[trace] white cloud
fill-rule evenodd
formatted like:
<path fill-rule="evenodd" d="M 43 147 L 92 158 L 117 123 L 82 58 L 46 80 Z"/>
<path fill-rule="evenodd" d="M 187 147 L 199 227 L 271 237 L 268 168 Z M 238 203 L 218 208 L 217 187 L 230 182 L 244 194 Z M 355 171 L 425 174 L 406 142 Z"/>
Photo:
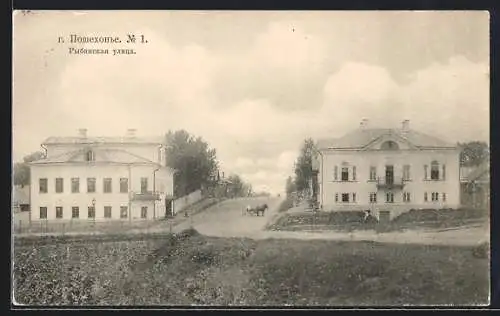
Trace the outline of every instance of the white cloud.
<path fill-rule="evenodd" d="M 470 139 L 476 137 L 486 140 L 489 134 L 489 72 L 486 64 L 472 62 L 460 56 L 449 59 L 448 64 L 434 64 L 413 74 L 409 83 L 405 85 L 396 83 L 385 69 L 379 66 L 349 63 L 329 78 L 325 85 L 325 102 L 318 120 L 320 125 L 327 124 L 328 117 L 334 117 L 337 131 L 346 131 L 356 127 L 356 123 L 362 118 L 368 118 L 371 124 L 380 127 L 396 127 L 403 119 L 410 119 L 414 128 L 429 133 L 435 133 L 452 140 Z"/>
<path fill-rule="evenodd" d="M 414 73 L 407 85 L 397 82 L 386 67 L 353 59 L 340 64 L 336 72 L 324 66 L 338 56 L 349 45 L 345 42 L 326 46 L 325 33 L 312 32 L 299 21 L 290 20 L 270 23 L 265 32 L 257 34 L 249 48 L 241 51 L 216 51 L 195 42 L 170 43 L 163 34 L 147 28 L 136 28 L 136 34 L 147 34 L 149 45 L 136 47 L 138 54 L 126 56 L 63 56 L 58 62 L 66 66 L 35 92 L 36 106 L 26 107 L 30 114 L 14 109 L 14 144 L 20 144 L 17 159 L 37 148 L 43 138 L 53 135 L 74 134 L 79 127 L 87 127 L 90 134 L 111 135 L 120 134 L 130 127 L 138 128 L 139 134 L 161 134 L 170 129 L 185 129 L 206 139 L 217 151 L 223 168 L 227 174 L 233 171 L 240 174 L 255 187 L 277 192 L 283 191 L 286 178 L 290 175 L 302 141 L 306 137 L 340 136 L 356 127 L 363 116 L 370 119 L 372 125 L 397 126 L 401 120 L 409 118 L 414 128 L 458 140 L 488 136 L 489 82 L 487 64 L 475 63 L 461 57 L 453 57 L 445 64 L 433 64 Z M 373 50 L 355 54 L 376 54 Z M 260 154 L 248 155 L 249 148 Z"/>
<path fill-rule="evenodd" d="M 272 68 L 283 68 L 287 71 L 303 71 L 309 69 L 318 69 L 326 58 L 326 47 L 323 40 L 317 36 L 309 34 L 302 28 L 300 22 L 294 21 L 275 22 L 270 24 L 266 33 L 259 35 L 256 40 L 253 49 L 250 53 L 249 60 L 253 61 L 256 65 Z"/>

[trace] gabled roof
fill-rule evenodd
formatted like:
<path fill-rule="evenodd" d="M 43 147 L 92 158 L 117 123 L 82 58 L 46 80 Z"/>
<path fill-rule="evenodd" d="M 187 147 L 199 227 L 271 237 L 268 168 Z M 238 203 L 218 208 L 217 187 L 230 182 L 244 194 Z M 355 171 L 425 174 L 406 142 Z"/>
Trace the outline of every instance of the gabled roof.
<path fill-rule="evenodd" d="M 405 139 L 414 146 L 418 148 L 456 148 L 455 145 L 444 141 L 436 137 L 412 130 L 404 131 L 400 129 L 374 128 L 367 128 L 363 129 L 357 129 L 339 138 L 333 139 L 326 139 L 318 140 L 317 145 L 318 149 L 358 149 L 363 148 L 379 138 L 386 135 L 393 135 Z"/>
<path fill-rule="evenodd" d="M 158 164 L 150 160 L 139 156 L 122 149 L 111 149 L 91 148 L 94 155 L 94 162 L 118 163 L 123 164 L 145 163 L 150 164 Z M 67 152 L 57 156 L 43 159 L 32 162 L 31 164 L 46 164 L 65 163 L 86 162 L 86 156 L 89 149 L 80 149 L 73 151 Z"/>
<path fill-rule="evenodd" d="M 25 205 L 30 204 L 29 197 L 29 191 L 30 187 L 28 186 L 23 186 L 25 187 L 19 186 L 14 186 L 12 194 L 13 194 L 12 201 L 14 206 L 15 205 Z"/>
<path fill-rule="evenodd" d="M 163 144 L 165 140 L 163 136 L 141 137 L 131 137 L 124 136 L 120 137 L 50 137 L 45 140 L 41 145 L 64 144 L 155 144 L 159 145 Z"/>

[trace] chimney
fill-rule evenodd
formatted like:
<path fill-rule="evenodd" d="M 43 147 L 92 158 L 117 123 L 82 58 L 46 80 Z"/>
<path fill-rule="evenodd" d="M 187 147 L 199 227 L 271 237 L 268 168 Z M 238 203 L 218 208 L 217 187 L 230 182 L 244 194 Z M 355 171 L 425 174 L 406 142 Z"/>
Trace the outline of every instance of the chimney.
<path fill-rule="evenodd" d="M 79 136 L 83 138 L 86 138 L 87 136 L 87 129 L 82 128 L 80 129 L 79 130 Z"/>
<path fill-rule="evenodd" d="M 136 133 L 136 129 L 127 129 L 127 134 L 126 132 L 127 137 L 135 137 Z"/>
<path fill-rule="evenodd" d="M 160 150 L 160 155 L 161 155 L 160 159 L 160 163 L 164 168 L 167 164 L 166 157 L 166 148 L 164 147 L 163 146 Z"/>
<path fill-rule="evenodd" d="M 362 129 L 366 129 L 368 125 L 368 119 L 362 119 L 362 121 L 360 123 L 360 128 Z"/>
<path fill-rule="evenodd" d="M 409 127 L 410 121 L 408 120 L 404 120 L 402 123 L 402 128 L 403 132 L 405 132 L 409 131 Z"/>

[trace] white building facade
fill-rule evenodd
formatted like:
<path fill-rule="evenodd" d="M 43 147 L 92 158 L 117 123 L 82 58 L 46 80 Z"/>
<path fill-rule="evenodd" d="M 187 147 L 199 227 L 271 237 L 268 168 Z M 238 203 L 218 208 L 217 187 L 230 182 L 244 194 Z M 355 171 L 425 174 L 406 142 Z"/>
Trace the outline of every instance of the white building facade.
<path fill-rule="evenodd" d="M 458 147 L 428 135 L 410 129 L 408 120 L 404 121 L 401 128 L 396 129 L 376 128 L 368 128 L 368 120 L 363 120 L 358 129 L 338 139 L 325 139 L 317 142 L 318 155 L 314 164 L 317 171 L 317 184 L 316 198 L 321 208 L 326 211 L 353 210 L 370 210 L 376 217 L 392 218 L 411 209 L 434 208 L 459 208 L 460 200 L 459 160 L 460 154 Z"/>
<path fill-rule="evenodd" d="M 166 166 L 165 149 L 163 137 L 137 137 L 134 130 L 129 130 L 125 137 L 87 137 L 86 130 L 80 130 L 79 137 L 50 137 L 42 145 L 46 152 L 45 158 L 31 163 L 31 220 L 128 220 L 162 218 L 171 211 L 173 196 L 173 179 L 174 171 Z"/>

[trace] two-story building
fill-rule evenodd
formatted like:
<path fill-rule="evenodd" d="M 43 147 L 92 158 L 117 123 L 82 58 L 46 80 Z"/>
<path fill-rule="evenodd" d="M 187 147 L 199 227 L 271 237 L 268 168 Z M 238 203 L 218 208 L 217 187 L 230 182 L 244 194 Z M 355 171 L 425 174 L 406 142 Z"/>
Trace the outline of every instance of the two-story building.
<path fill-rule="evenodd" d="M 460 205 L 459 149 L 454 145 L 429 135 L 410 129 L 409 121 L 405 120 L 400 128 L 370 128 L 367 120 L 363 120 L 357 129 L 337 139 L 324 139 L 317 142 L 318 155 L 313 165 L 317 173 L 315 177 L 317 183 L 315 191 L 316 198 L 322 210 L 328 211 L 345 210 L 371 210 L 376 217 L 392 218 L 410 209 L 431 208 L 454 208 Z"/>
<path fill-rule="evenodd" d="M 173 190 L 173 170 L 167 167 L 164 141 L 163 137 L 137 137 L 134 129 L 129 131 L 122 137 L 88 137 L 86 129 L 81 129 L 78 137 L 49 137 L 42 145 L 45 151 L 45 158 L 30 163 L 31 175 L 31 220 L 110 220 L 114 219 L 121 220 L 146 219 L 164 217 L 172 210 Z"/>

